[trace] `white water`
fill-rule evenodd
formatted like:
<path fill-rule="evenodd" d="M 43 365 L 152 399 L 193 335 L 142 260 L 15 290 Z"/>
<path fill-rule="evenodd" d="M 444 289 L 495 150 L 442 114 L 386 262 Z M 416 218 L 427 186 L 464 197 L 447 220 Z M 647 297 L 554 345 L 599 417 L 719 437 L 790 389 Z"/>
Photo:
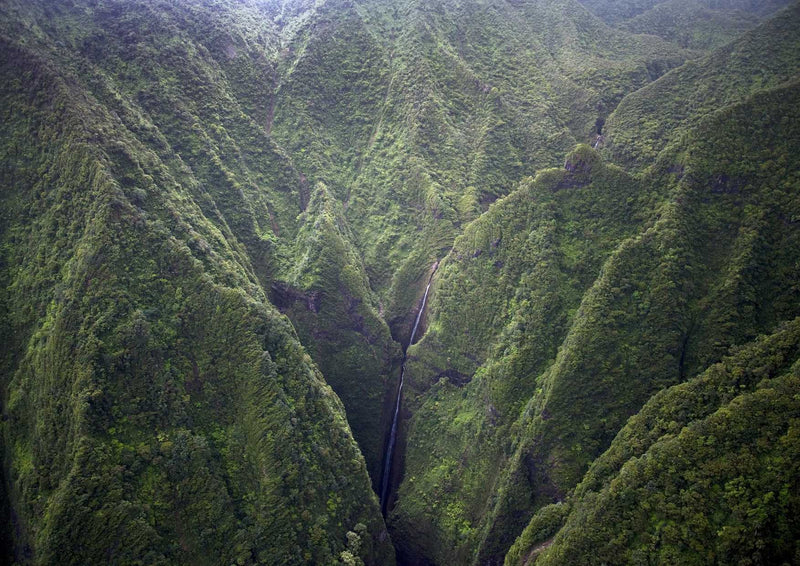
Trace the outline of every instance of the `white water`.
<path fill-rule="evenodd" d="M 380 498 L 382 514 L 386 515 L 388 502 L 390 477 L 394 450 L 396 442 L 397 428 L 399 413 L 404 382 L 405 360 L 405 353 L 401 367 L 400 380 L 396 400 L 389 440 L 387 447 L 383 473 Z M 423 297 L 410 337 L 406 351 L 413 343 L 416 332 L 422 315 L 424 310 L 433 275 L 432 273 L 430 278 Z"/>

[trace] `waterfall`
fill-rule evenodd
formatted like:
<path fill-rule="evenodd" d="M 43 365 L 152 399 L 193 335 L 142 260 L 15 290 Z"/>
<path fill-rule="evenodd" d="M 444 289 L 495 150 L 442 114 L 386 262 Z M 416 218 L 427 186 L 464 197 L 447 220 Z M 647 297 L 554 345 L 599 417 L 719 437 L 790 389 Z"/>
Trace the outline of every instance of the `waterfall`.
<path fill-rule="evenodd" d="M 404 380 L 404 362 L 401 368 L 400 379 L 395 406 L 389 441 L 387 447 L 384 468 L 382 478 L 381 493 L 380 498 L 382 514 L 385 516 L 387 511 L 389 483 L 394 449 L 396 441 L 397 426 L 402 392 Z"/>
<path fill-rule="evenodd" d="M 434 266 L 423 296 L 408 343 L 405 350 L 401 366 L 400 377 L 389 440 L 387 447 L 381 484 L 380 500 L 382 513 L 385 517 L 387 511 L 391 470 L 397 434 L 398 420 L 404 382 L 404 377 L 406 357 L 405 352 L 412 345 L 425 307 L 433 276 L 438 266 L 438 261 Z"/>

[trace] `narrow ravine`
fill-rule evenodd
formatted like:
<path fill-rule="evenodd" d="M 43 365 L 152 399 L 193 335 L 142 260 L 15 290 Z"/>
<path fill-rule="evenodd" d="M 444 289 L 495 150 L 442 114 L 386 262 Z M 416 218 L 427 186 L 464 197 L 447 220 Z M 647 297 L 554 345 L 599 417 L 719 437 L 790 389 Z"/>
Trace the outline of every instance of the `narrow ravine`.
<path fill-rule="evenodd" d="M 390 482 L 392 466 L 397 438 L 397 433 L 403 389 L 406 358 L 408 348 L 414 343 L 414 339 L 423 313 L 434 274 L 438 268 L 438 261 L 433 266 L 420 306 L 417 313 L 407 346 L 403 349 L 403 357 L 398 388 L 389 439 L 384 458 L 384 467 L 381 482 L 380 501 L 382 514 L 386 516 L 388 509 L 388 503 L 390 496 Z"/>

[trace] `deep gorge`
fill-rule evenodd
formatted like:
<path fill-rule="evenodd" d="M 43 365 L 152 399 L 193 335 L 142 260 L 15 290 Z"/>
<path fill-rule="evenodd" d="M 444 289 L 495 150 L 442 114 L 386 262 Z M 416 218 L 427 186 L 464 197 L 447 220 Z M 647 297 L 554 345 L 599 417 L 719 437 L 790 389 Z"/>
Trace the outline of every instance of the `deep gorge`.
<path fill-rule="evenodd" d="M 800 225 L 800 6 L 797 2 L 544 0 L 244 0 L 6 0 L 0 3 L 0 336 L 1 564 L 426 564 L 795 564 L 799 559 Z"/>
<path fill-rule="evenodd" d="M 401 364 L 400 374 L 391 422 L 391 426 L 386 443 L 386 448 L 383 458 L 384 464 L 382 468 L 380 498 L 382 514 L 386 516 L 393 492 L 393 485 L 392 476 L 398 477 L 399 467 L 393 465 L 398 433 L 404 378 L 406 355 L 407 349 L 413 344 L 419 325 L 425 311 L 425 307 L 433 277 L 438 267 L 438 261 L 431 268 L 429 278 L 419 305 L 408 341 L 408 345 L 404 350 L 403 360 Z"/>

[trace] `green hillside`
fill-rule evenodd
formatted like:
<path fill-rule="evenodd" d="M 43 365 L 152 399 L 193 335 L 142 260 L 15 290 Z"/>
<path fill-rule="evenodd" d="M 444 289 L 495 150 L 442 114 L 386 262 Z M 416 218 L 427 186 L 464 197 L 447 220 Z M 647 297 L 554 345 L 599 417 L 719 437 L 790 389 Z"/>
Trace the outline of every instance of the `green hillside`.
<path fill-rule="evenodd" d="M 326 2 L 309 9 L 286 37 L 280 64 L 282 70 L 271 134 L 286 148 L 309 181 L 321 180 L 343 204 L 345 215 L 355 235 L 372 285 L 385 307 L 385 318 L 401 343 L 407 338 L 413 318 L 410 309 L 421 295 L 428 267 L 451 246 L 462 225 L 478 216 L 494 199 L 509 192 L 517 181 L 542 167 L 556 165 L 576 142 L 592 139 L 597 117 L 607 115 L 625 94 L 641 86 L 683 61 L 687 54 L 659 39 L 635 36 L 608 28 L 575 3 L 437 2 L 389 2 L 374 0 L 362 3 Z"/>
<path fill-rule="evenodd" d="M 688 128 L 695 126 L 704 116 L 724 106 L 742 101 L 760 90 L 776 87 L 796 77 L 800 69 L 797 54 L 800 47 L 800 35 L 797 31 L 800 20 L 800 5 L 795 3 L 776 17 L 702 59 L 690 62 L 626 99 L 609 118 L 606 124 L 606 151 L 615 161 L 637 168 L 648 166 L 663 148 Z"/>
<path fill-rule="evenodd" d="M 798 235 L 785 220 L 796 215 L 796 176 L 760 163 L 740 163 L 741 169 L 731 167 L 738 150 L 729 141 L 744 129 L 764 146 L 745 148 L 747 156 L 774 152 L 787 157 L 797 155 L 798 84 L 757 95 L 746 104 L 734 106 L 707 119 L 693 133 L 687 146 L 692 157 L 687 163 L 686 177 L 698 192 L 712 195 L 710 200 L 741 201 L 743 223 L 734 229 L 730 252 L 713 251 L 716 257 L 727 255 L 728 265 L 713 265 L 710 255 L 705 261 L 707 271 L 723 269 L 717 282 L 691 285 L 697 292 L 705 287 L 704 298 L 683 307 L 691 314 L 679 366 L 683 375 L 692 376 L 722 357 L 729 345 L 746 345 L 761 332 L 770 332 L 779 326 L 779 320 L 792 320 L 797 308 L 797 260 L 786 255 L 795 253 Z M 657 563 L 705 563 L 712 559 L 735 562 L 732 558 L 719 558 L 722 548 L 708 549 L 711 555 L 703 555 L 701 547 L 708 544 L 708 535 L 698 535 L 693 543 L 684 546 L 685 539 L 667 538 L 649 551 L 661 548 Z M 617 557 L 610 563 L 631 563 L 648 554 L 647 546 L 638 547 L 643 540 L 629 534 L 621 522 L 602 535 L 606 541 L 613 539 L 621 545 L 611 552 Z M 607 459 L 625 454 L 623 461 L 643 452 L 643 444 L 623 430 L 606 455 L 595 461 L 582 485 L 592 485 Z M 512 555 L 511 564 L 556 533 L 553 529 L 543 529 L 547 521 L 535 518 Z M 722 468 L 705 469 L 706 482 L 724 483 L 723 478 L 737 457 L 728 444 L 719 446 L 713 456 Z M 720 506 L 713 520 L 743 534 L 756 526 L 742 524 L 742 519 L 729 507 Z M 663 455 L 660 481 L 681 482 L 674 474 L 690 472 L 675 470 L 670 456 Z M 563 563 L 597 563 L 596 547 L 585 547 Z M 722 226 L 710 223 L 712 216 L 708 207 L 695 201 L 703 210 L 702 218 L 717 241 L 725 240 Z M 765 545 L 783 558 L 767 563 L 790 559 L 794 550 L 776 538 Z M 720 542 L 728 556 L 746 559 L 752 548 Z M 768 364 L 773 353 L 738 353 L 741 360 L 756 364 Z M 717 409 L 708 393 L 697 393 L 698 403 L 705 417 Z M 684 405 L 670 406 L 671 397 L 658 397 L 662 413 L 669 411 L 684 415 Z M 790 426 L 792 410 L 779 409 L 773 417 L 780 423 L 775 426 Z M 796 480 L 795 462 L 788 457 L 780 473 Z M 771 435 L 758 442 L 766 450 L 784 450 Z M 670 436 L 678 433 L 683 426 L 659 414 L 669 426 Z M 714 175 L 723 168 L 733 176 L 723 186 Z M 760 482 L 759 470 L 740 470 L 752 482 Z M 736 394 L 745 392 L 724 382 L 717 387 Z M 697 275 L 701 257 L 685 266 Z M 581 486 L 575 490 L 576 501 L 583 501 L 585 493 Z M 786 370 L 795 358 L 777 358 Z M 647 407 L 628 426 L 647 418 Z M 693 513 L 706 513 L 703 504 L 697 501 Z M 716 217 L 728 223 L 734 215 L 730 213 Z M 580 533 L 582 544 L 590 539 L 587 530 Z M 561 551 L 555 549 L 542 555 L 557 557 Z M 700 461 L 707 457 L 699 450 L 693 457 Z M 686 204 L 692 203 L 689 193 L 682 193 Z M 792 516 L 790 511 L 775 511 L 780 516 Z M 774 426 L 754 421 L 751 426 Z M 741 371 L 730 370 L 737 381 Z M 785 528 L 791 533 L 796 527 L 789 523 Z M 633 374 L 641 382 L 641 369 Z M 758 380 L 767 376 L 759 369 Z M 749 418 L 744 409 L 743 414 L 737 418 Z M 674 402 L 683 402 L 685 393 Z M 790 379 L 787 387 L 797 387 Z M 597 400 L 597 393 L 588 396 Z"/>
<path fill-rule="evenodd" d="M 759 20 L 758 15 L 737 10 L 713 9 L 720 5 L 716 2 L 703 4 L 692 0 L 673 0 L 656 5 L 651 9 L 621 24 L 623 28 L 636 33 L 646 33 L 653 34 L 676 43 L 684 47 L 695 49 L 711 49 L 725 44 L 756 25 Z"/>
<path fill-rule="evenodd" d="M 797 82 L 711 115 L 661 157 L 646 176 L 632 177 L 603 162 L 586 146 L 568 156 L 564 170 L 541 171 L 536 179 L 501 201 L 465 230 L 438 272 L 430 307 L 428 333 L 413 351 L 410 368 L 418 393 L 408 431 L 406 476 L 391 523 L 401 549 L 441 564 L 452 553 L 480 563 L 499 561 L 533 510 L 567 495 L 628 419 L 658 390 L 691 377 L 720 359 L 732 345 L 743 344 L 798 314 L 797 200 Z"/>
<path fill-rule="evenodd" d="M 796 531 L 798 460 L 797 454 L 798 320 L 780 327 L 776 333 L 749 344 L 696 378 L 659 393 L 625 426 L 606 453 L 595 461 L 570 502 L 544 507 L 533 519 L 506 557 L 506 564 L 574 564 L 627 564 L 648 561 L 662 564 L 753 563 L 793 563 L 798 555 Z"/>
<path fill-rule="evenodd" d="M 785 0 L 699 0 L 690 5 L 679 0 L 581 0 L 582 4 L 604 21 L 612 25 L 624 26 L 640 18 L 642 23 L 646 21 L 668 23 L 661 18 L 668 14 L 679 16 L 674 10 L 679 6 L 698 15 L 703 19 L 713 20 L 719 17 L 750 18 L 764 18 L 790 3 Z M 660 35 L 661 28 L 645 29 L 645 33 Z M 679 23 L 688 23 L 687 19 Z"/>
<path fill-rule="evenodd" d="M 613 245 L 632 231 L 644 196 L 641 184 L 620 170 L 600 164 L 591 148 L 579 147 L 567 160 L 575 171 L 547 170 L 492 206 L 487 213 L 467 228 L 439 269 L 429 312 L 429 328 L 421 342 L 410 351 L 409 374 L 420 397 L 409 427 L 406 477 L 391 524 L 398 532 L 413 531 L 430 522 L 444 540 L 436 540 L 423 553 L 437 552 L 438 564 L 450 553 L 462 554 L 467 561 L 484 535 L 480 529 L 488 518 L 486 504 L 495 492 L 511 440 L 519 434 L 514 425 L 527 400 L 542 388 L 538 377 L 554 359 L 582 297 Z M 587 234 L 597 235 L 598 245 L 587 246 Z M 413 533 L 399 538 L 402 542 L 415 540 Z"/>
<path fill-rule="evenodd" d="M 3 0 L 0 8 L 0 562 L 12 565 L 91 564 L 436 564 L 779 564 L 799 561 L 797 420 L 800 283 L 800 4 L 784 2 L 653 0 Z M 397 406 L 396 452 L 386 454 Z M 388 501 L 377 501 L 388 468 Z"/>
<path fill-rule="evenodd" d="M 230 93 L 208 78 L 194 84 L 210 91 L 192 100 L 187 76 L 170 82 L 171 73 L 220 71 L 183 43 L 184 65 L 147 66 L 159 79 L 135 86 L 145 63 L 132 57 L 128 67 L 116 59 L 107 43 L 101 61 L 120 74 L 116 77 L 91 62 L 95 52 L 90 24 L 82 22 L 79 55 L 49 41 L 45 30 L 30 20 L 19 20 L 14 39 L 2 38 L 2 198 L 3 422 L 4 470 L 14 521 L 14 555 L 23 564 L 93 564 L 113 557 L 114 563 L 326 563 L 356 549 L 368 563 L 384 564 L 394 559 L 362 456 L 351 435 L 343 407 L 300 344 L 290 323 L 268 302 L 265 288 L 276 253 L 253 219 L 267 223 L 272 198 L 277 214 L 297 196 L 296 186 L 281 187 L 292 174 L 291 164 L 262 134 L 261 160 L 248 156 L 212 118 L 200 125 L 199 115 L 238 108 Z M 238 136 L 258 131 L 241 111 L 225 124 Z M 174 99 L 172 109 L 155 103 L 179 89 L 187 96 Z M 83 14 L 76 12 L 57 20 L 67 29 Z M 135 100 L 161 110 L 147 113 Z"/>

